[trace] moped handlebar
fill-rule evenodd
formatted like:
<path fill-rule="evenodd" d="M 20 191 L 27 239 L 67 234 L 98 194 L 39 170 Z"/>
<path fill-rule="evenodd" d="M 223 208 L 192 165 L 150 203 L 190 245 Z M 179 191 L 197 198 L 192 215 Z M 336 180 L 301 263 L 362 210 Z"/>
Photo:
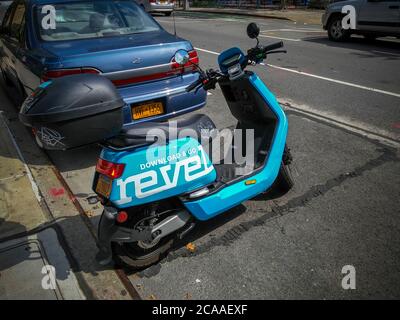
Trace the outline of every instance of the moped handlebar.
<path fill-rule="evenodd" d="M 283 41 L 279 41 L 279 42 L 274 43 L 263 47 L 263 51 L 264 53 L 268 53 L 268 51 L 270 51 L 278 49 L 282 47 L 283 47 Z"/>

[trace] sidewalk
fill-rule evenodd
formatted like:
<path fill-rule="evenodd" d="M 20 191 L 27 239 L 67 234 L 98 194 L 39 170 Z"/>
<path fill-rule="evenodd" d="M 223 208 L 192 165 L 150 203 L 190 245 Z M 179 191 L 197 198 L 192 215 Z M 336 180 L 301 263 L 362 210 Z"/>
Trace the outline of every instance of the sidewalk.
<path fill-rule="evenodd" d="M 298 23 L 304 24 L 308 24 L 321 25 L 321 18 L 324 10 L 304 9 L 289 9 L 285 10 L 267 9 L 246 9 L 224 8 L 195 8 L 193 7 L 186 11 L 177 9 L 180 12 L 212 13 L 223 14 L 239 15 L 266 18 L 289 20 Z"/>
<path fill-rule="evenodd" d="M 98 251 L 93 227 L 87 223 L 73 203 L 74 198 L 58 178 L 55 169 L 46 156 L 35 144 L 28 130 L 19 122 L 16 110 L 9 102 L 0 84 L 0 287 L 0 299 L 132 299 L 113 268 L 105 268 L 96 263 L 95 256 Z"/>
<path fill-rule="evenodd" d="M 0 244 L 0 299 L 43 299 L 47 300 L 62 299 L 71 299 L 78 300 L 85 299 L 69 263 L 66 254 L 59 241 L 55 230 L 51 226 L 51 219 L 41 207 L 41 195 L 29 169 L 23 160 L 23 157 L 7 124 L 2 112 L 0 112 Z"/>

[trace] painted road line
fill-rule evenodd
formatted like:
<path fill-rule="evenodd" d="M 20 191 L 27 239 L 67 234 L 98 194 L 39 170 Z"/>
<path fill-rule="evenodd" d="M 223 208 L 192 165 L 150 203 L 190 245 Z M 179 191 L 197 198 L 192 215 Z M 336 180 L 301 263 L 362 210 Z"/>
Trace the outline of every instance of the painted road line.
<path fill-rule="evenodd" d="M 372 52 L 383 54 L 396 56 L 400 56 L 400 54 L 396 53 L 388 52 L 384 51 L 372 50 Z"/>
<path fill-rule="evenodd" d="M 268 38 L 278 39 L 282 40 L 291 41 L 296 41 L 294 42 L 303 41 L 300 39 L 294 39 L 282 37 L 271 36 L 263 35 L 259 35 L 259 37 Z"/>
<path fill-rule="evenodd" d="M 306 32 L 323 33 L 327 33 L 323 30 L 313 29 L 302 28 L 298 28 L 300 29 L 279 29 L 263 30 L 261 31 L 262 35 L 263 33 L 274 32 L 304 32 L 302 33 Z"/>
<path fill-rule="evenodd" d="M 273 68 L 289 72 L 295 73 L 301 75 L 315 78 L 331 82 L 348 86 L 353 87 L 360 89 L 369 91 L 388 95 L 400 98 L 400 93 L 397 93 L 383 90 L 365 86 L 357 84 L 339 80 L 312 74 L 305 72 L 294 70 L 295 69 L 286 68 L 270 64 L 261 63 L 261 65 L 267 66 Z M 215 55 L 219 55 L 219 53 L 212 51 L 204 49 L 198 48 L 197 47 L 194 49 Z"/>
<path fill-rule="evenodd" d="M 264 64 L 264 65 L 277 69 L 301 75 L 315 78 L 340 84 L 357 88 L 365 90 L 374 92 L 388 95 L 400 98 L 400 93 L 397 93 L 383 90 L 356 84 L 344 81 L 334 79 L 317 75 L 312 74 L 288 68 L 286 68 L 269 64 Z"/>
<path fill-rule="evenodd" d="M 219 55 L 220 53 L 213 51 L 200 48 L 196 47 L 193 49 L 197 49 L 196 50 L 208 53 L 215 55 Z"/>

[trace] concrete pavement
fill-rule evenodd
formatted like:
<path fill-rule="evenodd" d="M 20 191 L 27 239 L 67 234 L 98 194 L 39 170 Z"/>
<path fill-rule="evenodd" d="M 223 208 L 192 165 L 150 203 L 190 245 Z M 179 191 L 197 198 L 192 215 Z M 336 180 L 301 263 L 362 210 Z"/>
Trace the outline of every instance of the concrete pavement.
<path fill-rule="evenodd" d="M 289 142 L 294 158 L 295 188 L 284 197 L 278 198 L 268 195 L 251 200 L 216 219 L 200 225 L 194 233 L 161 263 L 132 276 L 131 281 L 137 286 L 144 297 L 183 299 L 303 299 L 312 298 L 321 299 L 400 298 L 400 266 L 397 258 L 400 252 L 400 236 L 399 201 L 400 189 L 399 132 L 393 124 L 400 120 L 398 90 L 400 82 L 398 74 L 390 71 L 399 69 L 398 44 L 386 39 L 371 43 L 357 37 L 351 42 L 339 45 L 331 44 L 319 26 L 308 26 L 305 30 L 288 21 L 248 18 L 229 18 L 212 15 L 187 16 L 176 16 L 177 34 L 190 40 L 199 52 L 201 64 L 204 68 L 216 67 L 217 53 L 234 45 L 246 49 L 255 44 L 245 36 L 246 24 L 254 20 L 261 26 L 264 44 L 283 39 L 288 55 L 270 55 L 266 65 L 253 68 L 283 103 L 289 116 Z M 206 108 L 200 111 L 212 117 L 218 127 L 227 127 L 234 123 L 220 91 L 215 89 L 209 97 Z M 341 284 L 343 277 L 342 268 L 347 265 L 353 265 L 357 273 L 357 286 L 355 290 L 344 290 Z M 159 16 L 158 20 L 168 30 L 172 30 L 170 19 Z M 189 241 L 197 248 L 192 253 L 183 246 Z M 380 89 L 394 94 L 381 93 L 373 89 Z"/>
<path fill-rule="evenodd" d="M 70 271 L 71 267 L 64 251 L 57 237 L 57 233 L 51 227 L 51 218 L 41 206 L 41 194 L 10 129 L 1 111 L 0 116 L 0 239 L 0 272 L 1 278 L 0 299 L 85 299 L 74 273 Z M 48 276 L 50 280 L 49 266 L 54 267 L 54 281 L 42 281 Z M 50 287 L 43 286 L 43 283 L 50 284 Z"/>

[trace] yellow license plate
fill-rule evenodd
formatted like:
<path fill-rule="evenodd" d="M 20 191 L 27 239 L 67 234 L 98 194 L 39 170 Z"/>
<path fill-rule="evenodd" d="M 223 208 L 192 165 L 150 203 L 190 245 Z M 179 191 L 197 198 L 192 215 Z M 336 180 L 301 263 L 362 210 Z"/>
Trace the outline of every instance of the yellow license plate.
<path fill-rule="evenodd" d="M 151 102 L 153 103 L 142 104 L 144 105 L 136 106 L 132 107 L 132 116 L 133 120 L 136 120 L 162 114 L 164 113 L 164 108 L 162 102 Z"/>
<path fill-rule="evenodd" d="M 111 192 L 112 186 L 112 180 L 105 176 L 101 175 L 100 175 L 98 180 L 96 188 L 96 192 L 102 195 L 103 196 L 108 198 Z"/>

